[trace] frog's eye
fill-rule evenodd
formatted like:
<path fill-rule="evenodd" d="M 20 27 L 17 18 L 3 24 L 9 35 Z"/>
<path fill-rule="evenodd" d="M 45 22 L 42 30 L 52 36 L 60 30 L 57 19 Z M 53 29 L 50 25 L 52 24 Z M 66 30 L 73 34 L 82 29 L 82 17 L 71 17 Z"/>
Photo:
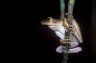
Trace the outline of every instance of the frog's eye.
<path fill-rule="evenodd" d="M 52 17 L 48 17 L 48 19 L 52 19 Z"/>

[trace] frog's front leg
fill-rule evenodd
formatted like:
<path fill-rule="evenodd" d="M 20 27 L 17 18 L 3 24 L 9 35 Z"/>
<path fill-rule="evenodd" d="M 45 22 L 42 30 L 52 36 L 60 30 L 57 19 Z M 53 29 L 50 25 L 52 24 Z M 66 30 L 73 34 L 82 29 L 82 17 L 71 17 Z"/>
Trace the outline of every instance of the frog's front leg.
<path fill-rule="evenodd" d="M 70 46 L 71 42 L 71 39 L 63 39 L 65 40 L 60 39 L 60 43 L 63 44 L 69 44 Z"/>

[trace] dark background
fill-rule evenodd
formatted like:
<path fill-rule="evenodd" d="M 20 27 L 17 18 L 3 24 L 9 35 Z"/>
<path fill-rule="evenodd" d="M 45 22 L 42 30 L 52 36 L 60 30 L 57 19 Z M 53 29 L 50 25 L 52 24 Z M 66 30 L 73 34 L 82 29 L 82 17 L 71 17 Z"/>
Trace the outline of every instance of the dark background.
<path fill-rule="evenodd" d="M 55 48 L 59 46 L 59 39 L 48 27 L 44 26 L 41 25 L 40 22 L 50 16 L 54 18 L 60 19 L 59 1 L 60 0 L 41 0 L 35 1 L 37 0 L 33 0 L 31 1 L 16 1 L 8 5 L 11 5 L 9 6 L 8 7 L 9 11 L 16 16 L 8 16 L 7 32 L 8 34 L 6 35 L 8 43 L 8 47 L 6 49 L 8 53 L 6 54 L 9 62 L 27 62 L 27 63 L 35 61 L 34 63 L 38 62 L 41 63 L 61 63 L 62 58 L 62 54 L 60 54 L 56 53 Z M 96 57 L 96 37 L 96 28 L 95 30 L 96 24 L 96 11 L 95 0 L 76 0 L 75 6 L 74 9 L 74 17 L 78 22 L 81 28 L 83 38 L 84 42 L 81 46 L 83 49 L 83 51 L 77 54 L 73 54 L 69 55 L 69 58 L 68 63 L 80 63 L 87 62 L 96 63 L 95 61 Z M 13 10 L 10 10 L 11 9 Z"/>

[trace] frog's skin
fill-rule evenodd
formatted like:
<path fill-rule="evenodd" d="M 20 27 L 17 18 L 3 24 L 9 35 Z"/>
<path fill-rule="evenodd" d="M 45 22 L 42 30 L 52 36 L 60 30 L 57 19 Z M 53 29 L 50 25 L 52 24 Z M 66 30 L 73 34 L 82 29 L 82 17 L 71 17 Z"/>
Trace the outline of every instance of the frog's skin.
<path fill-rule="evenodd" d="M 65 30 L 67 30 L 66 27 L 63 25 L 63 21 L 60 21 L 60 20 L 56 20 L 50 17 L 48 18 L 48 20 L 45 20 L 41 22 L 42 25 L 47 25 L 51 30 L 55 32 L 56 35 L 60 38 L 60 40 L 66 40 L 64 39 L 65 38 Z M 79 27 L 77 27 L 77 23 L 75 22 L 75 20 L 73 20 L 73 24 L 75 24 L 74 26 L 75 26 L 76 31 L 75 32 L 73 32 L 73 35 L 71 35 L 72 38 L 71 39 L 69 50 L 68 53 L 77 53 L 79 52 L 82 51 L 82 48 L 81 47 L 78 47 L 79 44 L 82 43 L 82 38 L 81 38 L 81 34 L 79 29 Z M 61 46 L 61 45 L 56 48 L 56 52 L 58 52 L 58 53 L 62 53 L 63 50 L 64 49 L 64 46 Z M 68 25 L 68 24 L 67 24 Z M 77 28 L 76 27 L 77 27 Z M 78 33 L 77 32 L 78 32 Z"/>

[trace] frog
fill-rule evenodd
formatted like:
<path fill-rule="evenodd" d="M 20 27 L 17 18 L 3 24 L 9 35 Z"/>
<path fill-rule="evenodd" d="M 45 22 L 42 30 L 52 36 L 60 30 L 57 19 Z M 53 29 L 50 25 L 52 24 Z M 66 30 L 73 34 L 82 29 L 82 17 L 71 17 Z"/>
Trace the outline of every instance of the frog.
<path fill-rule="evenodd" d="M 65 18 L 63 19 L 65 20 L 55 19 L 51 18 L 53 17 L 49 17 L 46 19 L 41 21 L 42 26 L 43 25 L 47 25 L 49 29 L 53 31 L 56 35 L 58 38 L 59 36 L 60 42 L 66 43 L 66 42 L 66 41 L 70 40 L 70 42 L 68 42 L 67 43 L 69 43 L 69 50 L 67 52 L 70 54 L 74 53 L 78 53 L 82 51 L 82 48 L 78 45 L 81 43 L 83 43 L 81 32 L 80 28 L 78 24 L 74 18 L 72 21 L 72 25 L 69 25 L 67 21 L 69 19 Z M 56 48 L 56 52 L 58 53 L 62 53 L 64 50 L 65 46 L 61 45 L 60 45 Z M 69 30 L 71 31 L 71 38 L 69 39 L 65 39 L 66 35 L 65 37 L 66 31 L 70 31 Z M 66 52 L 66 51 L 65 50 L 65 52 Z"/>

